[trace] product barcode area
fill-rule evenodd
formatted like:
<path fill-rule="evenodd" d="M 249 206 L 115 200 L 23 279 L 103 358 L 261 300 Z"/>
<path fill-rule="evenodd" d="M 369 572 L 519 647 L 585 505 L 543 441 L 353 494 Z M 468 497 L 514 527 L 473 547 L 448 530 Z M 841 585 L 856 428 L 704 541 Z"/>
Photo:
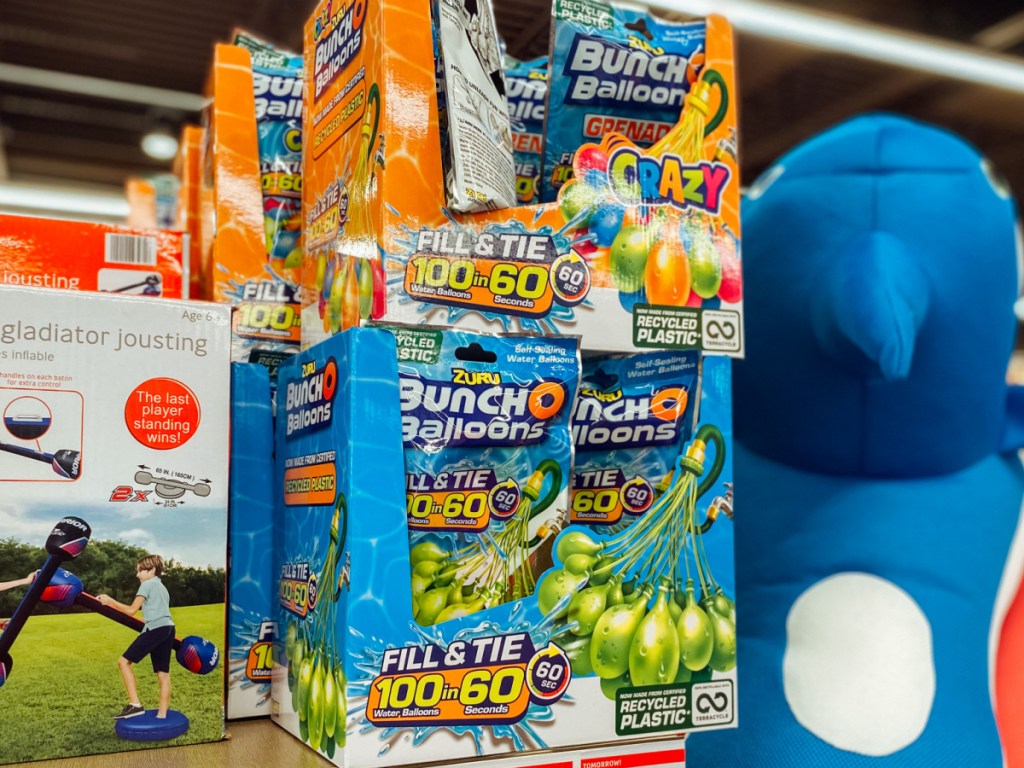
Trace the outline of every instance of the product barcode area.
<path fill-rule="evenodd" d="M 106 233 L 105 238 L 105 259 L 108 263 L 135 264 L 153 266 L 157 265 L 157 244 L 155 237 Z"/>

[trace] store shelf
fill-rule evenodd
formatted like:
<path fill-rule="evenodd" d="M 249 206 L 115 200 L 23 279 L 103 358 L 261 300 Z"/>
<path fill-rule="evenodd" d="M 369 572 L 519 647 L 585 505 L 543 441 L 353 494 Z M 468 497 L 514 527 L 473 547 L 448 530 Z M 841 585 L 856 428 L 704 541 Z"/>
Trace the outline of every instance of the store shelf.
<path fill-rule="evenodd" d="M 221 742 L 151 750 L 140 756 L 137 752 L 130 752 L 35 762 L 32 768 L 137 768 L 143 761 L 148 768 L 256 768 L 285 765 L 291 768 L 326 768 L 331 764 L 267 719 L 227 723 L 228 738 Z"/>
<path fill-rule="evenodd" d="M 227 723 L 228 737 L 220 742 L 149 750 L 142 756 L 137 751 L 33 762 L 30 768 L 137 768 L 144 759 L 146 768 L 276 768 L 281 765 L 290 768 L 334 768 L 331 763 L 266 718 Z M 583 752 L 558 752 L 558 766 L 569 762 L 586 765 L 598 762 L 623 766 L 642 765 L 658 768 L 669 765 L 681 767 L 682 740 L 660 740 L 655 736 L 635 742 L 632 747 L 619 745 L 592 748 Z M 523 763 L 514 756 L 495 762 L 496 768 Z M 550 762 L 535 755 L 537 764 Z"/>

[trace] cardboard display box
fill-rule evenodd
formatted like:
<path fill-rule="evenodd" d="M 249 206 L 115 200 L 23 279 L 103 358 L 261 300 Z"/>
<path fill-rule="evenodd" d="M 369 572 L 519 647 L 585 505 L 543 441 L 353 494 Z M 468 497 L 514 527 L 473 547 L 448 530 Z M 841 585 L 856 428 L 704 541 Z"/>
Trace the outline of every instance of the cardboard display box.
<path fill-rule="evenodd" d="M 210 287 L 212 301 L 234 304 L 238 308 L 233 317 L 234 361 L 259 362 L 273 369 L 300 345 L 300 311 L 297 290 L 301 275 L 300 265 L 273 261 L 268 257 L 262 188 L 263 173 L 260 162 L 251 52 L 240 45 L 217 44 L 206 90 L 213 100 L 208 108 L 204 141 L 200 223 L 204 251 L 201 259 L 204 271 L 202 282 Z"/>
<path fill-rule="evenodd" d="M 456 216 L 445 208 L 429 2 L 401 0 L 386 3 L 324 0 L 306 25 L 303 196 L 306 239 L 302 297 L 303 347 L 368 319 L 411 324 L 454 325 L 464 329 L 581 335 L 583 350 L 623 352 L 646 348 L 694 348 L 718 355 L 743 356 L 738 163 L 735 152 L 736 98 L 731 27 L 720 15 L 707 17 L 704 46 L 692 62 L 695 81 L 689 83 L 678 125 L 655 146 L 643 151 L 616 133 L 576 151 L 574 182 L 563 184 L 558 202 Z M 598 1 L 574 4 L 597 20 L 610 11 Z M 562 74 L 553 72 L 552 92 Z"/>
<path fill-rule="evenodd" d="M 0 285 L 53 288 L 172 298 L 188 298 L 188 263 L 182 259 L 188 239 L 178 232 L 141 229 L 115 225 L 0 214 Z"/>
<path fill-rule="evenodd" d="M 232 363 L 231 488 L 229 511 L 229 605 L 227 719 L 269 716 L 273 642 L 275 638 L 276 576 L 273 559 L 275 544 L 273 498 L 273 413 L 269 372 L 264 365 L 246 363 Z"/>
<path fill-rule="evenodd" d="M 0 286 L 0 583 L 0 615 L 10 622 L 0 636 L 0 764 L 216 740 L 223 737 L 224 675 L 224 593 L 227 530 L 230 310 L 223 306 Z M 171 691 L 169 720 L 157 721 L 158 685 L 148 657 L 133 666 L 146 714 L 116 724 L 113 718 L 128 700 L 117 661 L 144 628 L 136 618 L 104 603 L 103 593 L 129 607 L 142 584 L 135 571 L 139 558 L 160 554 L 176 639 L 170 666 Z"/>
<path fill-rule="evenodd" d="M 281 368 L 278 390 L 275 489 L 281 525 L 279 647 L 273 674 L 272 711 L 275 721 L 343 768 L 438 763 L 447 765 L 545 750 L 574 750 L 629 745 L 656 736 L 679 739 L 684 731 L 735 726 L 735 653 L 701 644 L 699 672 L 683 666 L 678 649 L 664 653 L 665 670 L 638 661 L 637 680 L 595 672 L 590 646 L 602 632 L 578 636 L 576 618 L 564 619 L 564 605 L 573 590 L 562 589 L 573 552 L 594 547 L 616 554 L 608 568 L 644 598 L 648 640 L 678 631 L 664 601 L 669 583 L 683 573 L 683 556 L 709 595 L 716 585 L 734 595 L 731 522 L 714 523 L 731 482 L 730 359 L 706 358 L 697 429 L 676 469 L 681 497 L 693 490 L 692 507 L 652 508 L 628 528 L 605 533 L 579 526 L 535 532 L 554 561 L 531 563 L 537 592 L 493 607 L 480 606 L 432 626 L 420 626 L 415 617 L 410 575 L 423 558 L 458 558 L 442 546 L 410 548 L 403 443 L 404 424 L 395 339 L 383 329 L 353 329 L 305 351 Z M 632 647 L 628 638 L 623 649 L 605 648 L 600 657 L 618 666 Z M 486 536 L 480 538 L 492 559 L 514 556 L 488 547 Z M 713 711 L 694 702 L 714 700 Z M 496 585 L 475 585 L 482 595 Z"/>

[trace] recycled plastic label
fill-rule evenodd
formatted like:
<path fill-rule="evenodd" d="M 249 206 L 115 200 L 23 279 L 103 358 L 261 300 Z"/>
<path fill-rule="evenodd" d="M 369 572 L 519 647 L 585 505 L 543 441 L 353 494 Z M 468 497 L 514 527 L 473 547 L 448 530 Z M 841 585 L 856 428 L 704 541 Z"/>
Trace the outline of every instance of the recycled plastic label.
<path fill-rule="evenodd" d="M 732 310 L 717 310 L 642 304 L 635 304 L 633 311 L 633 344 L 640 348 L 680 349 L 699 349 L 710 352 L 738 354 L 742 352 L 742 332 L 739 313 Z"/>
<path fill-rule="evenodd" d="M 399 362 L 413 362 L 431 365 L 436 364 L 440 357 L 442 346 L 442 332 L 437 330 L 386 326 L 388 330 L 395 336 Z"/>
<path fill-rule="evenodd" d="M 629 736 L 663 732 L 689 730 L 704 727 L 728 725 L 734 721 L 734 689 L 732 680 L 719 680 L 699 683 L 684 683 L 649 686 L 635 688 L 623 687 L 616 692 L 616 735 Z"/>
<path fill-rule="evenodd" d="M 633 311 L 633 342 L 636 347 L 673 349 L 701 348 L 700 324 L 700 310 L 643 304 L 636 304 Z"/>
<path fill-rule="evenodd" d="M 613 20 L 607 6 L 602 4 L 576 0 L 557 0 L 557 15 L 575 22 L 600 29 L 610 29 L 613 25 Z"/>

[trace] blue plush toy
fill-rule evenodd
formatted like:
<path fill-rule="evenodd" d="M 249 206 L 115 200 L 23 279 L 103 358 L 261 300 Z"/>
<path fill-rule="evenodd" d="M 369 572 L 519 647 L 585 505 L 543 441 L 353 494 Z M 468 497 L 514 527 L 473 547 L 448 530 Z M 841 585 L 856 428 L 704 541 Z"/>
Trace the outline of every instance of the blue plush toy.
<path fill-rule="evenodd" d="M 1018 558 L 1010 552 L 1024 494 L 1024 473 L 1014 450 L 1024 442 L 1019 394 L 1004 383 L 1014 339 L 1018 273 L 1014 204 L 975 149 L 946 131 L 897 117 L 872 115 L 842 123 L 787 154 L 755 183 L 743 211 L 747 359 L 735 368 L 736 569 L 739 643 L 739 730 L 694 735 L 688 745 L 688 760 L 697 768 L 813 768 L 999 768 L 1003 763 L 990 695 L 991 658 L 1003 607 L 996 595 L 1016 588 Z"/>

